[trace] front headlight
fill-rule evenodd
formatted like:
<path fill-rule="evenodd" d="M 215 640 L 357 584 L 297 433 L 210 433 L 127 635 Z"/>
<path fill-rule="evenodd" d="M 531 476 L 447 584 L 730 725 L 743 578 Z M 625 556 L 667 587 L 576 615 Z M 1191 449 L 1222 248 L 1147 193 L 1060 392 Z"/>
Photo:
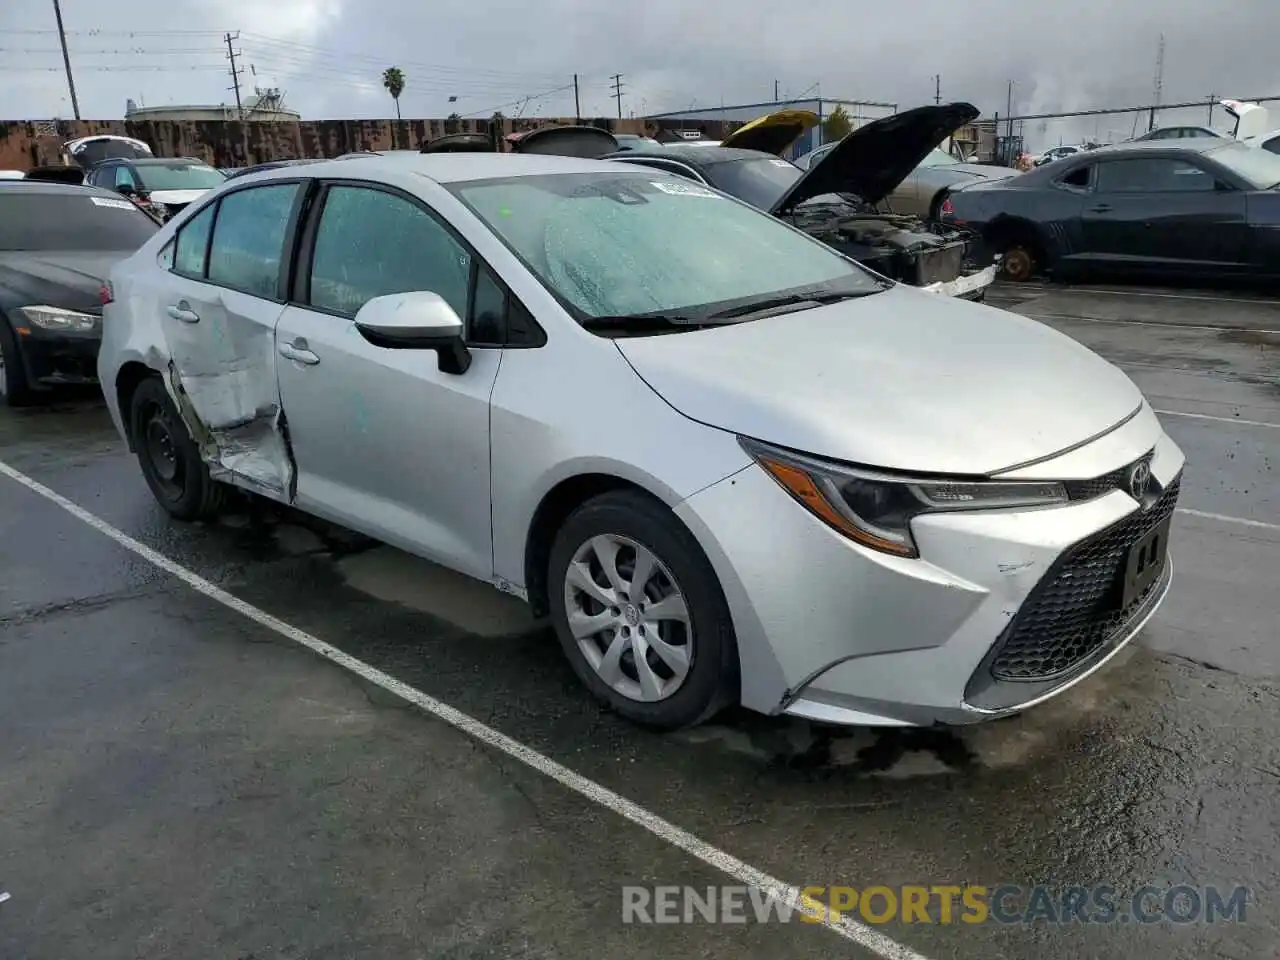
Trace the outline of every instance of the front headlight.
<path fill-rule="evenodd" d="M 51 306 L 38 305 L 22 307 L 17 310 L 18 315 L 30 323 L 46 330 L 87 332 L 96 329 L 100 320 L 98 316 Z"/>
<path fill-rule="evenodd" d="M 1055 505 L 1068 501 L 1064 484 L 1053 482 L 1001 481 L 898 476 L 824 461 L 740 437 L 740 444 L 796 501 L 836 530 L 863 545 L 882 552 L 912 558 L 919 555 L 909 527 L 913 518 L 928 513 Z"/>

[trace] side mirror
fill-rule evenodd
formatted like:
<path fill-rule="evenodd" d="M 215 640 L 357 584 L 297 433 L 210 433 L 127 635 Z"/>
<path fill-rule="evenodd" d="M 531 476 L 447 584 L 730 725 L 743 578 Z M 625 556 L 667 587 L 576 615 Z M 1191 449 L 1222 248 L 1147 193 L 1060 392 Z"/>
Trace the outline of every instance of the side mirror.
<path fill-rule="evenodd" d="M 1218 180 L 1220 181 L 1215 181 L 1215 190 L 1218 192 L 1235 192 L 1236 188 L 1231 184 Z"/>
<path fill-rule="evenodd" d="M 472 357 L 464 341 L 464 324 L 449 304 L 437 294 L 423 291 L 378 296 L 365 303 L 356 314 L 355 325 L 364 338 L 374 345 L 390 349 L 434 350 L 438 355 L 438 369 L 444 373 L 461 374 L 468 371 Z"/>

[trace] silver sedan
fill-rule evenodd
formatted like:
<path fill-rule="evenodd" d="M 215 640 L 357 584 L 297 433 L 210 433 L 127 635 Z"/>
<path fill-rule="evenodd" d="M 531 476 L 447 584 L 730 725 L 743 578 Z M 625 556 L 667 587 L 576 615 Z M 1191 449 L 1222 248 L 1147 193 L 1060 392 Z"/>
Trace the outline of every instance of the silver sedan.
<path fill-rule="evenodd" d="M 235 486 L 356 529 L 517 595 L 551 619 L 565 654 L 589 691 L 630 719 L 665 729 L 700 722 L 728 704 L 849 724 L 964 723 L 1014 713 L 1061 691 L 1104 664 L 1135 634 L 1165 596 L 1171 576 L 1166 547 L 1184 459 L 1134 384 L 1119 370 L 1070 339 L 1027 318 L 889 283 L 801 232 L 719 192 L 655 170 L 563 157 L 445 153 L 357 158 L 268 171 L 231 180 L 193 204 L 111 274 L 99 368 L 111 415 L 160 505 L 180 520 L 210 516 Z"/>

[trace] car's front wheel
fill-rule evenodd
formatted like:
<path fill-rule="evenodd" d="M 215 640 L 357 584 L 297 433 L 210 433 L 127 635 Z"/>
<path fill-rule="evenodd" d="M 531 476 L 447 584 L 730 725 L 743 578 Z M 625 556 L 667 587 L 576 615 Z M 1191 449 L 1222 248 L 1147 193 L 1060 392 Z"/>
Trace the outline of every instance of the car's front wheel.
<path fill-rule="evenodd" d="M 222 506 L 226 488 L 212 479 L 205 463 L 162 382 L 155 376 L 139 384 L 132 397 L 129 414 L 132 440 L 143 475 L 158 502 L 175 518 L 183 520 L 205 519 L 214 515 Z"/>
<path fill-rule="evenodd" d="M 729 610 L 715 572 L 692 534 L 661 504 L 638 492 L 618 491 L 596 497 L 575 510 L 559 531 L 550 554 L 548 578 L 552 618 L 559 640 L 576 673 L 597 698 L 628 719 L 652 727 L 671 730 L 702 722 L 736 699 L 738 692 L 738 658 Z"/>

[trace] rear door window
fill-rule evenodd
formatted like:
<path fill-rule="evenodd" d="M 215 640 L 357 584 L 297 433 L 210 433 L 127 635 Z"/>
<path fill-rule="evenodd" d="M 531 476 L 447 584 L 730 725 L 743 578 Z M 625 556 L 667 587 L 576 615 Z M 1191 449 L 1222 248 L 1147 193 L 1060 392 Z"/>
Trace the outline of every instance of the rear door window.
<path fill-rule="evenodd" d="M 210 282 L 266 299 L 278 299 L 280 272 L 292 209 L 301 184 L 285 183 L 243 189 L 223 196 L 217 207 L 207 265 L 207 277 Z"/>
<path fill-rule="evenodd" d="M 177 234 L 173 266 L 174 272 L 190 277 L 200 279 L 204 279 L 209 237 L 213 222 L 216 204 L 210 204 L 187 222 Z"/>
<path fill-rule="evenodd" d="M 1098 164 L 1097 183 L 1098 193 L 1207 192 L 1215 190 L 1215 178 L 1205 170 L 1186 161 L 1166 158 L 1110 160 Z"/>

